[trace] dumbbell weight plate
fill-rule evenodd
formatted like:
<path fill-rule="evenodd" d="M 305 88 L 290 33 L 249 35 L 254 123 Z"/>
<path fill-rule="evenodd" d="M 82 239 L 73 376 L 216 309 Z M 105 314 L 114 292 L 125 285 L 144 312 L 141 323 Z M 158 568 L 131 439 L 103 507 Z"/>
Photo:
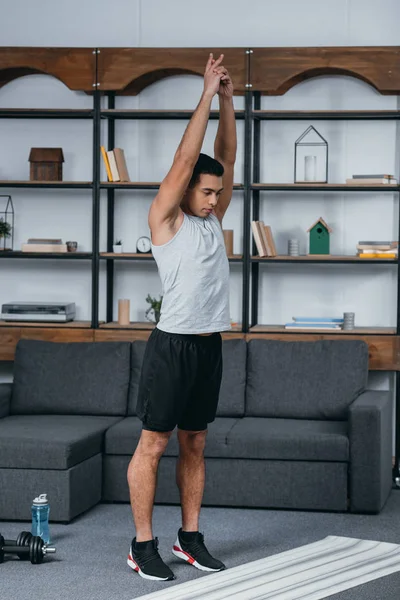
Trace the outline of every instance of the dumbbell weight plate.
<path fill-rule="evenodd" d="M 29 547 L 30 541 L 33 538 L 32 533 L 24 531 L 22 532 L 21 532 L 17 538 L 16 543 L 17 546 L 22 546 L 22 547 L 26 546 Z M 21 560 L 29 560 L 29 554 L 27 553 L 19 553 L 18 556 Z"/>
<path fill-rule="evenodd" d="M 29 557 L 32 564 L 39 564 L 43 562 L 44 555 L 42 550 L 44 545 L 43 539 L 38 536 L 32 536 L 30 543 L 30 548 Z"/>

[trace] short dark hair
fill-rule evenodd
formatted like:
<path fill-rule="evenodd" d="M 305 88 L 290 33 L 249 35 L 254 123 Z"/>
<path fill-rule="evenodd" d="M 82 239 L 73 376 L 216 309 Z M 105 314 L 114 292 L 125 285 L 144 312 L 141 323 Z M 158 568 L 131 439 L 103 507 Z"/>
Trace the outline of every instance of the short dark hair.
<path fill-rule="evenodd" d="M 205 154 L 200 153 L 199 157 L 195 165 L 189 184 L 189 188 L 193 188 L 199 181 L 202 174 L 213 175 L 218 177 L 222 177 L 224 173 L 224 168 L 222 164 L 217 160 Z"/>

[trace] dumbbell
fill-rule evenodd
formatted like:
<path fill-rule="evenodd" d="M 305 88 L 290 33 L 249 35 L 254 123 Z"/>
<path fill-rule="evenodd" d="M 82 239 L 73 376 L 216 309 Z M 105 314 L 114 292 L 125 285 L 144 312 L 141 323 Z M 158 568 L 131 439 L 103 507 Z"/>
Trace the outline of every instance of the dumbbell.
<path fill-rule="evenodd" d="M 18 538 L 18 541 L 24 542 L 24 545 L 17 545 L 16 541 L 9 540 L 5 541 L 3 537 L 0 534 L 0 563 L 4 562 L 4 554 L 16 554 L 23 560 L 27 560 L 29 559 L 32 564 L 39 564 L 43 562 L 44 557 L 48 554 L 57 552 L 56 551 L 55 547 L 49 546 L 46 545 L 41 537 L 32 535 L 26 532 L 22 532 Z"/>
<path fill-rule="evenodd" d="M 32 537 L 32 533 L 23 531 L 17 537 L 16 541 L 12 540 L 4 540 L 4 547 L 15 546 L 19 547 L 24 546 L 29 546 L 30 541 Z M 18 557 L 22 560 L 28 560 L 30 555 L 26 554 L 18 552 Z M 7 550 L 4 551 L 7 552 Z"/>

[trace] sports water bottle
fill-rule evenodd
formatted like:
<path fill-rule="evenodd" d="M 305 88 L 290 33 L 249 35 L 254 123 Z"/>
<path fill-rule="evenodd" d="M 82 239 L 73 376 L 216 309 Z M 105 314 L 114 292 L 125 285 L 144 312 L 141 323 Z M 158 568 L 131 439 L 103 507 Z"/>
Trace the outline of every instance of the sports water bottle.
<path fill-rule="evenodd" d="M 46 544 L 50 544 L 49 519 L 50 507 L 47 498 L 47 494 L 42 494 L 33 500 L 33 503 L 31 508 L 32 518 L 32 528 L 31 532 L 33 536 L 40 536 Z"/>

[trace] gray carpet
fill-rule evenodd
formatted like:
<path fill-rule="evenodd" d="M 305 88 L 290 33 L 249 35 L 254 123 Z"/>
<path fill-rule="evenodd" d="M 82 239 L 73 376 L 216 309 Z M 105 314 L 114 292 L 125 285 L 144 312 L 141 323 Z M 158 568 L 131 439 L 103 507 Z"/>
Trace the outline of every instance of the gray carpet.
<path fill-rule="evenodd" d="M 180 507 L 156 506 L 154 512 L 154 530 L 160 541 L 160 553 L 174 571 L 177 578 L 174 582 L 160 583 L 143 580 L 126 565 L 129 544 L 134 534 L 130 506 L 126 504 L 113 505 L 101 504 L 68 525 L 52 524 L 51 530 L 57 553 L 38 566 L 12 559 L 0 565 L 0 600 L 59 600 L 128 600 L 199 577 L 213 576 L 201 572 L 174 557 L 170 551 L 180 524 Z M 226 563 L 229 568 L 316 541 L 329 535 L 345 536 L 396 543 L 400 543 L 400 491 L 393 491 L 384 510 L 377 516 L 277 511 L 246 509 L 202 508 L 201 529 L 205 535 L 205 540 L 211 552 Z M 335 595 L 334 600 L 397 600 L 400 596 L 400 573 L 395 574 Z M 0 522 L 0 531 L 5 538 L 13 538 L 22 530 L 30 527 L 27 523 Z"/>

